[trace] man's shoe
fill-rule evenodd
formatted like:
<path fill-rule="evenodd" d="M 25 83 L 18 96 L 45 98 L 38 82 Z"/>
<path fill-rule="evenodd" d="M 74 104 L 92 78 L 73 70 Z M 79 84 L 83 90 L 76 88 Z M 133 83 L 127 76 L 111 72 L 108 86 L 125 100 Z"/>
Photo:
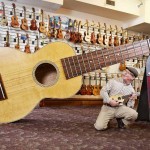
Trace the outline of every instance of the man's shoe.
<path fill-rule="evenodd" d="M 116 118 L 118 124 L 118 128 L 121 129 L 126 129 L 125 125 L 122 120 L 122 118 Z"/>

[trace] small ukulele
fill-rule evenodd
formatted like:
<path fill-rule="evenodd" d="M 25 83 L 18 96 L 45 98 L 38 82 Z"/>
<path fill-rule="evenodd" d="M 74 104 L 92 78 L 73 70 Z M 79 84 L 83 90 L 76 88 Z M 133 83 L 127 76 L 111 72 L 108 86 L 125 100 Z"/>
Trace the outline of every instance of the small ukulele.
<path fill-rule="evenodd" d="M 78 31 L 76 33 L 75 31 L 75 36 L 74 43 L 82 43 L 82 35 L 79 31 L 81 24 L 81 21 L 79 21 L 78 26 Z"/>
<path fill-rule="evenodd" d="M 38 28 L 36 24 L 35 15 L 35 8 L 32 8 L 33 14 L 33 19 L 31 21 L 30 30 L 37 30 Z"/>
<path fill-rule="evenodd" d="M 122 27 L 121 26 L 122 33 L 121 31 L 121 35 L 122 37 L 120 39 L 120 45 L 124 45 L 125 41 L 124 36 L 124 32 Z"/>
<path fill-rule="evenodd" d="M 100 46 L 104 46 L 103 43 L 103 38 L 101 34 L 101 26 L 99 21 L 98 23 L 98 30 L 99 34 L 98 32 L 96 42 L 98 44 L 100 44 Z"/>
<path fill-rule="evenodd" d="M 9 31 L 7 31 L 6 38 L 6 44 L 5 42 L 4 47 L 10 47 L 9 38 Z"/>
<path fill-rule="evenodd" d="M 54 17 L 53 22 L 53 28 L 51 33 L 51 37 L 54 38 L 56 38 L 56 18 L 54 16 L 53 19 Z"/>
<path fill-rule="evenodd" d="M 49 37 L 51 37 L 51 29 L 50 20 L 50 16 L 48 14 L 48 28 L 46 33 L 47 37 L 51 38 Z"/>
<path fill-rule="evenodd" d="M 70 33 L 70 39 L 68 39 L 72 42 L 74 42 L 76 37 L 75 34 L 75 27 L 77 23 L 77 20 L 74 20 L 71 32 Z"/>
<path fill-rule="evenodd" d="M 114 38 L 114 46 L 119 46 L 119 39 L 118 34 L 118 30 L 117 26 L 115 26 L 116 28 L 116 36 Z"/>
<path fill-rule="evenodd" d="M 17 44 L 15 46 L 16 49 L 20 49 L 19 40 L 19 34 L 17 32 Z"/>
<path fill-rule="evenodd" d="M 39 32 L 42 33 L 46 33 L 45 22 L 44 24 L 43 17 L 43 10 L 41 8 L 41 16 L 42 20 L 39 24 Z"/>
<path fill-rule="evenodd" d="M 100 95 L 100 91 L 99 86 L 97 83 L 97 79 L 96 74 L 95 72 L 95 78 L 94 76 L 95 80 L 95 85 L 93 87 L 93 95 L 96 95 L 94 96 L 99 95 Z"/>
<path fill-rule="evenodd" d="M 13 5 L 14 14 L 11 18 L 11 26 L 15 28 L 19 27 L 18 17 L 16 15 L 16 9 L 15 11 L 16 6 L 13 2 L 12 7 Z"/>
<path fill-rule="evenodd" d="M 59 16 L 59 25 L 60 25 L 58 30 L 57 28 L 57 33 L 56 37 L 60 39 L 63 39 L 63 36 L 61 26 L 61 18 Z"/>
<path fill-rule="evenodd" d="M 113 45 L 112 39 L 113 41 L 112 32 L 112 28 L 110 24 L 110 32 L 111 36 L 110 34 L 109 39 L 108 45 L 110 46 L 114 46 Z"/>
<path fill-rule="evenodd" d="M 86 95 L 87 94 L 87 90 L 84 79 L 85 79 L 83 75 L 82 78 L 83 83 L 80 89 L 80 92 L 78 92 L 82 95 Z"/>
<path fill-rule="evenodd" d="M 104 31 L 105 34 L 103 36 L 103 44 L 107 46 L 108 46 L 109 38 L 108 40 L 107 34 L 107 30 L 106 23 L 104 23 L 105 30 Z"/>
<path fill-rule="evenodd" d="M 89 24 L 87 19 L 86 21 L 87 29 L 88 30 L 84 32 L 84 35 L 83 40 L 86 42 L 90 42 L 91 39 L 91 35 L 89 33 Z"/>
<path fill-rule="evenodd" d="M 29 53 L 31 53 L 30 48 L 29 42 L 29 38 L 28 34 L 26 35 L 27 39 L 27 45 L 26 43 L 24 52 Z"/>
<path fill-rule="evenodd" d="M 23 30 L 28 30 L 28 23 L 26 17 L 26 8 L 27 7 L 23 6 L 24 13 L 24 17 L 25 18 L 21 19 L 21 23 L 20 28 Z"/>
<path fill-rule="evenodd" d="M 89 85 L 87 85 L 87 95 L 92 95 L 93 93 L 93 86 L 91 84 L 91 76 L 89 74 Z"/>
<path fill-rule="evenodd" d="M 36 36 L 37 44 L 35 47 L 35 53 L 38 49 L 39 51 L 39 40 L 38 36 Z"/>
<path fill-rule="evenodd" d="M 71 19 L 68 20 L 68 25 L 66 33 L 64 37 L 64 39 L 69 40 L 70 38 L 70 30 L 69 30 Z"/>
<path fill-rule="evenodd" d="M 125 62 L 121 62 L 119 66 L 119 70 L 122 71 L 126 70 L 126 63 Z"/>
<path fill-rule="evenodd" d="M 90 40 L 92 44 L 95 44 L 96 42 L 95 32 L 94 23 L 93 25 L 93 32 L 91 34 L 91 40 Z"/>
<path fill-rule="evenodd" d="M 0 25 L 3 26 L 8 26 L 8 21 L 5 15 L 5 7 L 4 2 L 0 2 L 2 3 L 3 11 L 2 18 L 0 22 Z"/>

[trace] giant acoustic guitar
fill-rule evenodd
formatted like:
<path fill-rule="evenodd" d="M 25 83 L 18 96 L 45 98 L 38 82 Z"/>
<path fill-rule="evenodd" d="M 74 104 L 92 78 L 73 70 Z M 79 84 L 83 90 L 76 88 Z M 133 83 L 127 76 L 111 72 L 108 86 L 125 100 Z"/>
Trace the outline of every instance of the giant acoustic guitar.
<path fill-rule="evenodd" d="M 148 40 L 139 41 L 132 44 L 128 44 L 114 47 L 107 49 L 90 52 L 79 55 L 75 55 L 74 50 L 66 43 L 60 42 L 56 42 L 48 44 L 35 53 L 27 54 L 14 49 L 9 47 L 0 48 L 0 91 L 1 95 L 0 102 L 0 123 L 4 123 L 13 122 L 18 120 L 24 117 L 31 112 L 34 108 L 42 99 L 47 98 L 67 98 L 72 96 L 76 94 L 79 90 L 82 84 L 82 74 L 96 70 L 103 67 L 112 65 L 121 62 L 122 60 L 131 59 L 141 56 L 145 54 L 149 54 L 150 39 L 146 39 Z"/>

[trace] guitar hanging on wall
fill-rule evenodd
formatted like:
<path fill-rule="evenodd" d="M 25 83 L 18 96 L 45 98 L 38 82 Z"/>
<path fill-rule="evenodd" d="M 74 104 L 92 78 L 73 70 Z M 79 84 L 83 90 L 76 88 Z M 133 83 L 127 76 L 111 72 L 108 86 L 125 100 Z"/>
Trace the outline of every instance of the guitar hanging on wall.
<path fill-rule="evenodd" d="M 15 46 L 16 49 L 20 49 L 19 38 L 19 34 L 17 32 L 17 44 Z"/>
<path fill-rule="evenodd" d="M 9 38 L 9 31 L 7 31 L 6 38 L 6 44 L 5 42 L 4 47 L 10 47 Z"/>
<path fill-rule="evenodd" d="M 28 30 L 28 23 L 26 17 L 26 8 L 27 7 L 23 6 L 24 13 L 24 17 L 25 18 L 21 19 L 21 23 L 20 28 L 23 30 Z"/>
<path fill-rule="evenodd" d="M 43 17 L 43 10 L 41 8 L 41 17 L 42 19 L 40 23 L 39 24 L 39 32 L 42 33 L 46 33 L 45 22 L 44 24 Z"/>
<path fill-rule="evenodd" d="M 67 98 L 72 96 L 76 94 L 79 90 L 82 84 L 82 74 L 103 68 L 104 67 L 119 63 L 123 60 L 133 59 L 133 58 L 142 56 L 149 53 L 150 39 L 140 41 L 129 44 L 114 47 L 102 49 L 95 51 L 79 55 L 75 55 L 74 51 L 71 46 L 66 43 L 60 42 L 56 42 L 50 43 L 45 46 L 38 51 L 34 53 L 30 54 L 23 53 L 8 47 L 0 48 L 0 66 L 1 82 L 3 85 L 2 91 L 6 91 L 5 94 L 7 96 L 0 98 L 0 123 L 4 123 L 13 122 L 22 118 L 29 114 L 33 109 L 42 99 L 47 98 Z"/>
<path fill-rule="evenodd" d="M 13 2 L 12 7 L 13 5 L 14 14 L 11 18 L 11 26 L 15 28 L 18 28 L 19 26 L 18 17 L 16 15 L 16 6 Z"/>
<path fill-rule="evenodd" d="M 8 21 L 5 14 L 5 7 L 4 2 L 1 2 L 3 9 L 2 20 L 1 18 L 0 25 L 3 26 L 8 26 Z"/>
<path fill-rule="evenodd" d="M 37 30 L 38 28 L 36 24 L 35 13 L 35 8 L 32 8 L 33 14 L 33 19 L 31 21 L 30 30 Z"/>

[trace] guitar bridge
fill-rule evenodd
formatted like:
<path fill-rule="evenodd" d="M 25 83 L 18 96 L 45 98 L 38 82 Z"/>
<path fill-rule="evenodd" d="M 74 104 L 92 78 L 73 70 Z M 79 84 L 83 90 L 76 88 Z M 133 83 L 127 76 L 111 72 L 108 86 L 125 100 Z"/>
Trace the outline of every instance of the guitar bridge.
<path fill-rule="evenodd" d="M 7 98 L 6 92 L 4 86 L 2 79 L 0 74 L 0 101 L 8 99 Z"/>

